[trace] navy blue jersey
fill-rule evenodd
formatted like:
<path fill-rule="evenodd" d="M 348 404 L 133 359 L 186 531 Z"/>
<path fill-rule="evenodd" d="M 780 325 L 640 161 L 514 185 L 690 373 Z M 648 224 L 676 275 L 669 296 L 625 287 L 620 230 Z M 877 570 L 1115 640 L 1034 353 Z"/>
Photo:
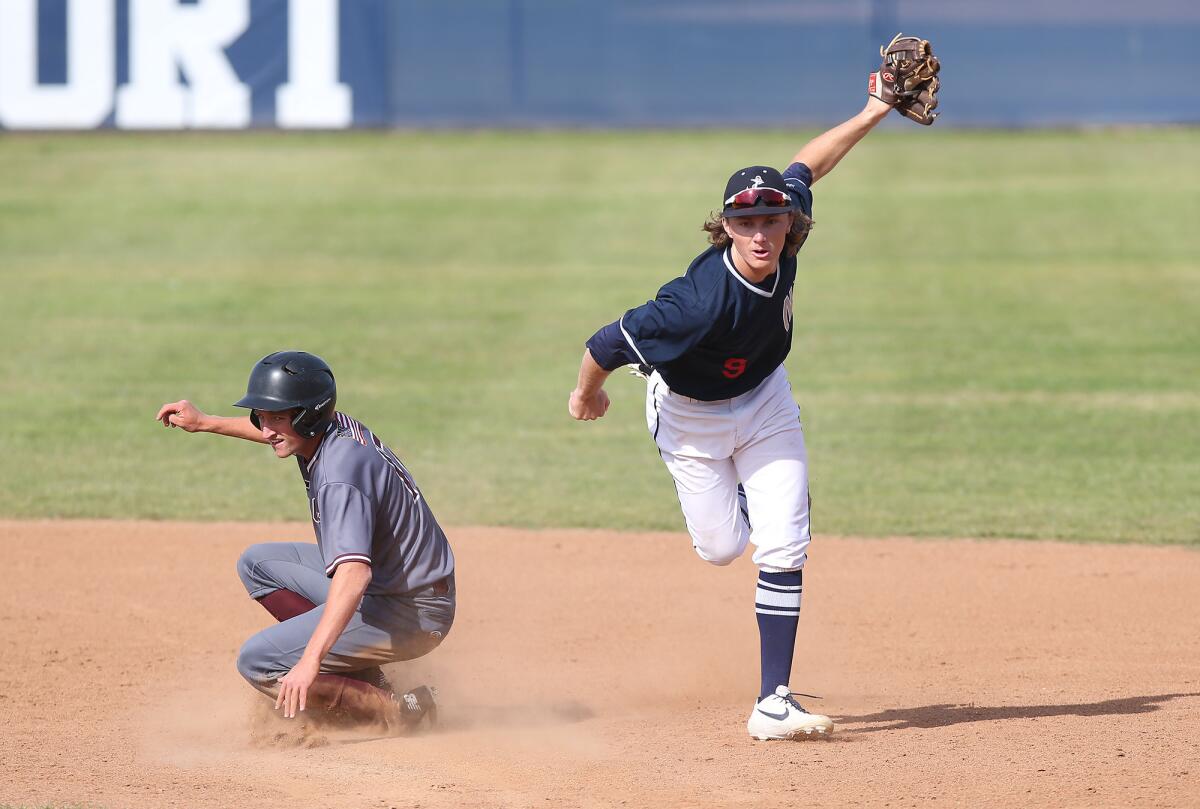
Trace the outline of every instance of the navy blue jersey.
<path fill-rule="evenodd" d="M 782 363 L 791 349 L 793 294 L 797 257 L 781 258 L 776 272 L 757 285 L 737 272 L 729 249 L 709 248 L 692 261 L 686 273 L 663 286 L 654 300 L 628 311 L 617 321 L 599 330 L 586 345 L 599 366 L 610 371 L 624 364 L 635 363 L 654 367 L 672 390 L 695 399 L 710 401 L 732 398 L 752 390 Z M 782 174 L 799 209 L 812 216 L 811 171 L 804 164 L 794 163 Z"/>

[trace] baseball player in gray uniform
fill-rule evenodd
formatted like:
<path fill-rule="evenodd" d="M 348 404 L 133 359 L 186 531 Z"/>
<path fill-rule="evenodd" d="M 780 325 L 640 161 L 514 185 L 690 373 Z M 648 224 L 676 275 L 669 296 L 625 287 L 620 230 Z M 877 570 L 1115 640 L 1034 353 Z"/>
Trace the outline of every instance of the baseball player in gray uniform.
<path fill-rule="evenodd" d="M 185 399 L 161 406 L 156 418 L 165 426 L 241 438 L 270 445 L 278 458 L 296 457 L 306 489 L 317 543 L 259 543 L 245 550 L 237 565 L 245 589 L 279 621 L 245 641 L 236 666 L 250 684 L 274 700 L 287 719 L 311 706 L 360 722 L 381 722 L 394 733 L 415 727 L 423 719 L 436 720 L 434 692 L 424 685 L 397 696 L 388 683 L 379 665 L 423 656 L 438 646 L 452 625 L 455 609 L 454 558 L 446 537 L 409 472 L 391 450 L 362 423 L 336 410 L 336 385 L 331 369 L 321 358 L 297 350 L 270 354 L 254 365 L 245 396 L 234 405 L 251 409 L 249 417 L 216 417 L 205 414 Z"/>

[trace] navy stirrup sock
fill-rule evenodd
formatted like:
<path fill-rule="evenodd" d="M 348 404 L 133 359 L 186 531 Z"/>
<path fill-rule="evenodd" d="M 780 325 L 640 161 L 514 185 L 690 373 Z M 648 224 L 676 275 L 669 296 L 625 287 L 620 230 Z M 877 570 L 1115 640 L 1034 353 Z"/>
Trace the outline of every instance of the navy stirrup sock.
<path fill-rule="evenodd" d="M 774 573 L 760 572 L 756 589 L 755 608 L 760 635 L 762 681 L 759 700 L 774 693 L 777 686 L 789 684 L 800 610 L 802 590 L 802 570 Z"/>

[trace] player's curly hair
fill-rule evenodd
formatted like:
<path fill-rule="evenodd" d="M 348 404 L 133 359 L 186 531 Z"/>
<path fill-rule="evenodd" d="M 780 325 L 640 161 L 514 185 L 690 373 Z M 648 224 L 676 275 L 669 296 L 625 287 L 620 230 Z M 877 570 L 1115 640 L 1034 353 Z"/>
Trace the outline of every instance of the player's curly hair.
<path fill-rule="evenodd" d="M 800 210 L 794 210 L 792 227 L 787 235 L 783 252 L 783 257 L 791 257 L 796 254 L 806 239 L 814 224 L 813 220 Z M 720 249 L 726 248 L 731 241 L 723 226 L 724 218 L 720 213 L 715 213 L 702 225 L 702 230 L 708 233 L 710 243 Z"/>

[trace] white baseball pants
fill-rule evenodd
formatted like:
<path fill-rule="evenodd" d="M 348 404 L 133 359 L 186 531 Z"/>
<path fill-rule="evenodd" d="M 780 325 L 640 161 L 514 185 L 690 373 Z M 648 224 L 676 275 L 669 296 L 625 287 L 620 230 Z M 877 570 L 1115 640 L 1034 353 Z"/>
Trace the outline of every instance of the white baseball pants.
<path fill-rule="evenodd" d="M 742 555 L 750 541 L 755 545 L 753 561 L 762 571 L 777 572 L 801 569 L 806 561 L 810 535 L 806 447 L 798 412 L 785 371 L 782 365 L 753 390 L 736 398 L 707 402 L 672 393 L 657 371 L 650 376 L 647 392 L 647 425 L 674 480 L 687 527 L 698 555 L 712 564 L 725 565 Z M 740 480 L 745 490 L 750 522 L 742 515 L 736 490 Z"/>

